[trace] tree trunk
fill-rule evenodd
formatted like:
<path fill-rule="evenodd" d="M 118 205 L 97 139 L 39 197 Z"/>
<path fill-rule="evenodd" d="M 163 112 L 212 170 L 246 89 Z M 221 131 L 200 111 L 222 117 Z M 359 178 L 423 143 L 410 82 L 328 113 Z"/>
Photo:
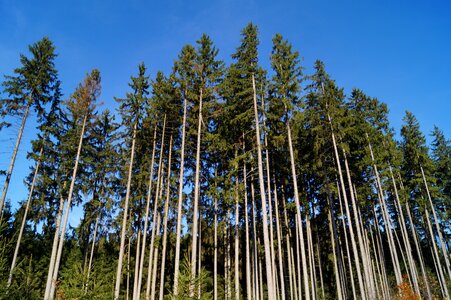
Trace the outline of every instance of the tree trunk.
<path fill-rule="evenodd" d="M 325 294 L 323 278 L 322 267 L 320 253 L 320 248 L 319 243 L 318 232 L 316 232 L 317 245 L 316 246 L 318 261 L 318 267 L 320 278 L 321 296 L 323 297 L 320 299 L 324 299 L 325 298 Z"/>
<path fill-rule="evenodd" d="M 199 252 L 198 267 L 197 274 L 199 275 L 201 271 L 202 255 L 202 215 L 200 211 L 199 216 L 199 247 L 198 254 Z M 202 283 L 199 279 L 198 284 L 198 299 L 201 299 L 201 287 Z"/>
<path fill-rule="evenodd" d="M 391 222 L 390 217 L 387 210 L 387 205 L 386 205 L 378 170 L 376 165 L 371 145 L 369 142 L 370 155 L 373 162 L 373 168 L 375 175 L 376 179 L 376 183 L 378 190 L 378 196 L 381 207 L 383 213 L 385 226 L 388 236 L 390 252 L 393 263 L 397 285 L 400 285 L 402 282 L 402 277 L 399 262 L 399 260 L 391 229 Z"/>
<path fill-rule="evenodd" d="M 169 207 L 170 193 L 171 166 L 172 162 L 172 134 L 170 138 L 169 148 L 168 171 L 167 177 L 166 196 L 165 204 L 164 208 L 163 229 L 162 257 L 161 266 L 160 281 L 159 300 L 163 300 L 164 291 L 165 269 L 166 255 L 167 233 L 167 227 Z"/>
<path fill-rule="evenodd" d="M 139 276 L 140 253 L 141 241 L 141 233 L 139 226 L 140 227 L 138 224 L 137 233 L 136 249 L 135 254 L 135 263 L 134 278 L 133 282 L 132 299 L 136 299 L 137 295 Z M 138 216 L 138 219 L 140 219 L 140 216 Z M 140 224 L 140 223 L 141 222 L 137 223 Z"/>
<path fill-rule="evenodd" d="M 279 215 L 279 209 L 277 187 L 276 182 L 274 177 L 274 201 L 275 207 L 276 225 L 277 231 L 276 229 L 277 240 L 278 262 L 279 270 L 280 286 L 280 290 L 281 300 L 285 300 L 285 286 L 284 269 L 283 265 L 282 244 L 281 231 Z"/>
<path fill-rule="evenodd" d="M 215 195 L 214 200 L 214 262 L 213 260 L 214 267 L 213 276 L 214 284 L 214 288 L 213 292 L 214 294 L 214 300 L 218 300 L 218 267 L 218 242 L 217 238 L 218 234 L 217 230 L 218 224 L 217 216 L 218 214 L 218 207 L 217 198 Z M 216 172 L 215 170 L 215 174 L 216 176 Z"/>
<path fill-rule="evenodd" d="M 300 204 L 298 187 L 297 182 L 297 176 L 296 172 L 294 154 L 292 142 L 291 132 L 291 128 L 289 122 L 287 122 L 287 131 L 289 147 L 290 157 L 291 171 L 293 180 L 294 196 L 296 207 L 296 215 L 297 223 L 299 227 L 299 234 L 300 246 L 300 251 L 302 263 L 303 279 L 305 292 L 305 299 L 309 300 L 310 298 L 309 275 L 308 276 L 307 260 L 305 252 L 304 237 L 302 221 Z"/>
<path fill-rule="evenodd" d="M 296 255 L 296 265 L 297 269 L 298 289 L 298 299 L 304 299 L 302 296 L 302 290 L 301 275 L 302 271 L 307 272 L 308 275 L 307 261 L 306 263 L 305 270 L 304 267 L 301 267 L 301 259 L 300 255 L 302 250 L 300 244 L 300 240 L 299 236 L 300 236 L 299 230 L 300 232 L 300 227 L 299 222 L 297 218 L 295 218 L 295 225 Z M 306 294 L 305 298 L 310 297 L 310 293 Z M 307 288 L 309 288 L 308 284 L 307 283 Z M 293 256 L 293 260 L 294 262 L 294 258 Z"/>
<path fill-rule="evenodd" d="M 201 142 L 202 120 L 202 108 L 203 92 L 202 88 L 200 89 L 199 106 L 198 126 L 197 135 L 196 162 L 195 175 L 194 190 L 193 213 L 192 236 L 192 241 L 191 274 L 191 280 L 194 280 L 196 276 L 197 248 L 198 231 L 198 209 L 199 197 L 200 181 L 199 179 L 201 163 L 200 160 Z M 190 297 L 194 297 L 194 287 L 192 284 L 190 287 Z"/>
<path fill-rule="evenodd" d="M 290 299 L 298 299 L 298 295 L 296 283 L 296 276 L 294 258 L 294 251 L 290 241 L 291 237 L 291 231 L 288 222 L 287 214 L 285 206 L 285 198 L 282 192 L 282 200 L 281 202 L 283 211 L 284 223 L 286 230 L 285 236 L 286 244 L 287 260 L 289 277 L 290 291 Z M 296 240 L 298 240 L 297 238 L 296 236 Z M 283 192 L 283 185 L 282 190 Z M 299 275 L 300 277 L 300 272 Z"/>
<path fill-rule="evenodd" d="M 174 277 L 174 281 L 173 292 L 176 297 L 178 294 L 178 279 L 179 275 L 180 255 L 182 216 L 183 189 L 184 165 L 185 143 L 186 118 L 187 110 L 187 101 L 185 97 L 184 102 L 184 107 L 182 129 L 181 148 L 180 169 L 179 182 L 178 199 L 177 214 L 176 237 L 175 258 Z"/>
<path fill-rule="evenodd" d="M 13 153 L 8 170 L 6 176 L 6 178 L 4 184 L 3 190 L 0 201 L 0 220 L 2 219 L 3 215 L 3 210 L 10 181 L 16 158 L 20 144 L 23 133 L 27 119 L 29 111 L 31 104 L 31 97 L 29 97 L 29 100 L 24 113 L 18 135 L 16 141 Z"/>
<path fill-rule="evenodd" d="M 158 209 L 158 203 L 160 198 L 162 194 L 163 178 L 163 166 L 164 146 L 166 123 L 166 115 L 165 115 L 163 124 L 163 128 L 161 140 L 160 145 L 160 152 L 158 170 L 157 176 L 158 176 L 157 180 L 157 184 L 154 201 L 154 207 L 153 212 L 152 223 L 151 243 L 149 249 L 149 254 L 148 275 L 146 287 L 146 299 L 149 300 L 150 290 L 150 286 L 152 277 L 153 255 L 154 244 L 156 227 L 160 223 L 155 223 L 157 219 Z"/>
<path fill-rule="evenodd" d="M 246 253 L 245 257 L 246 263 L 246 283 L 247 299 L 252 299 L 252 290 L 251 275 L 250 252 L 249 229 L 248 203 L 247 186 L 247 176 L 246 161 L 243 164 L 243 173 L 244 195 L 244 204 L 245 226 L 245 244 L 246 242 L 245 249 Z M 244 143 L 243 145 L 243 152 L 244 150 Z"/>
<path fill-rule="evenodd" d="M 150 175 L 149 179 L 147 195 L 146 204 L 146 209 L 144 222 L 143 235 L 141 249 L 140 260 L 138 280 L 136 292 L 135 290 L 134 295 L 134 300 L 140 299 L 144 263 L 145 258 L 146 242 L 148 227 L 149 212 L 150 206 L 150 202 L 152 191 L 153 176 L 154 168 L 154 162 L 156 146 L 156 139 L 157 127 L 155 123 L 153 140 L 152 153 L 150 168 Z"/>
<path fill-rule="evenodd" d="M 65 214 L 64 215 L 58 247 L 55 263 L 53 270 L 53 274 L 52 279 L 54 284 L 51 285 L 49 295 L 48 295 L 50 299 L 53 299 L 56 286 L 57 277 L 58 275 L 60 262 L 64 243 L 64 239 L 68 218 L 70 212 L 72 199 L 76 176 L 77 174 L 81 151 L 84 133 L 87 120 L 88 116 L 86 114 L 83 120 L 77 152 L 75 163 L 72 176 L 71 183 L 69 191 Z"/>
<path fill-rule="evenodd" d="M 156 291 L 157 272 L 158 266 L 158 257 L 159 249 L 158 245 L 155 245 L 154 249 L 151 249 L 151 254 L 152 252 L 154 253 L 152 261 L 152 278 L 150 299 L 153 300 L 155 299 Z M 157 223 L 156 234 L 160 235 L 159 234 L 160 230 L 160 221 L 161 216 L 160 213 L 157 213 Z"/>
<path fill-rule="evenodd" d="M 123 258 L 124 254 L 125 238 L 127 221 L 129 201 L 130 195 L 132 176 L 133 165 L 135 152 L 135 146 L 137 130 L 137 120 L 135 120 L 133 131 L 132 144 L 128 174 L 126 194 L 124 208 L 122 225 L 121 234 L 121 241 L 119 254 L 118 265 L 116 273 L 116 279 L 114 296 L 114 300 L 118 300 L 119 299 L 122 269 Z"/>
<path fill-rule="evenodd" d="M 367 297 L 360 266 L 360 262 L 359 253 L 357 249 L 357 244 L 355 240 L 355 236 L 352 221 L 352 217 L 350 212 L 348 200 L 345 187 L 342 171 L 335 138 L 335 135 L 332 129 L 332 126 L 330 116 L 328 116 L 331 128 L 331 133 L 334 150 L 335 156 L 335 160 L 337 164 L 339 179 L 340 184 L 347 218 L 348 218 L 350 235 L 351 237 L 351 242 L 357 274 L 361 296 L 363 300 L 367 299 Z"/>
<path fill-rule="evenodd" d="M 342 285 L 338 267 L 338 257 L 336 249 L 336 245 L 337 237 L 336 233 L 335 224 L 332 215 L 332 207 L 330 199 L 330 196 L 328 196 L 329 208 L 328 218 L 329 220 L 329 228 L 331 236 L 332 247 L 334 262 L 335 277 L 337 292 L 337 297 L 339 300 L 343 300 Z"/>
<path fill-rule="evenodd" d="M 389 169 L 395 196 L 394 202 L 398 212 L 399 220 L 400 225 L 407 256 L 412 277 L 413 281 L 414 288 L 417 295 L 421 295 L 421 294 L 418 282 L 418 274 L 412 254 L 412 251 L 408 237 L 405 219 L 404 220 L 404 215 L 400 201 L 396 184 L 393 174 L 392 168 L 389 163 Z M 429 291 L 429 287 L 426 282 L 426 288 L 428 292 L 428 295 L 430 295 Z"/>
<path fill-rule="evenodd" d="M 126 288 L 125 299 L 127 300 L 129 299 L 130 283 L 130 252 L 131 242 L 129 237 L 128 242 L 127 259 L 127 263 L 126 267 L 127 271 L 126 284 Z"/>
<path fill-rule="evenodd" d="M 439 238 L 440 244 L 443 254 L 445 261 L 446 268 L 448 273 L 448 279 L 450 279 L 451 281 L 451 268 L 448 256 L 448 252 L 445 246 L 442 235 L 439 222 L 434 205 L 433 204 L 431 196 L 429 190 L 424 171 L 422 166 L 420 164 L 420 168 L 423 180 L 427 194 L 432 213 L 437 233 Z M 432 235 L 431 238 L 433 238 L 433 242 L 435 242 L 435 237 L 434 239 Z"/>
<path fill-rule="evenodd" d="M 257 208 L 255 199 L 254 178 L 252 174 L 251 179 L 251 189 L 252 211 L 252 217 L 253 235 L 252 233 L 253 239 L 253 291 L 254 299 L 260 299 L 259 294 L 258 271 L 258 249 L 257 237 L 256 220 Z M 255 173 L 254 172 L 254 168 L 252 166 L 251 168 L 251 174 Z"/>
<path fill-rule="evenodd" d="M 313 243 L 311 231 L 311 228 L 308 211 L 307 210 L 306 217 L 306 223 L 307 245 L 308 249 L 310 276 L 311 282 L 312 299 L 315 300 L 317 299 L 317 291 L 316 282 L 317 282 L 315 269 L 314 254 L 313 247 Z"/>
<path fill-rule="evenodd" d="M 387 265 L 385 261 L 384 252 L 384 246 L 382 242 L 381 229 L 381 225 L 378 218 L 375 207 L 373 207 L 374 218 L 376 222 L 375 226 L 376 230 L 376 237 L 378 248 L 380 260 L 382 264 L 381 263 L 381 268 L 385 284 L 386 293 L 390 298 L 390 288 L 387 273 Z"/>
<path fill-rule="evenodd" d="M 36 181 L 37 175 L 39 171 L 40 164 L 42 157 L 43 152 L 43 148 L 41 147 L 38 160 L 35 169 L 31 186 L 22 220 L 20 229 L 12 261 L 7 284 L 7 288 L 9 288 L 11 284 L 15 266 L 22 238 L 23 233 L 27 218 L 27 216 L 31 202 L 33 194 Z"/>
<path fill-rule="evenodd" d="M 449 299 L 450 298 L 448 292 L 447 285 L 447 281 L 441 265 L 440 260 L 439 253 L 435 242 L 435 238 L 430 220 L 430 217 L 427 208 L 425 210 L 426 215 L 426 219 L 427 225 L 431 239 L 431 243 L 433 247 L 434 254 L 437 262 L 437 265 L 439 277 L 439 281 L 441 284 L 443 297 L 447 299 Z"/>
<path fill-rule="evenodd" d="M 225 266 L 225 278 L 226 288 L 225 286 L 226 299 L 231 299 L 232 295 L 231 290 L 231 288 L 232 290 L 230 276 L 231 278 L 231 261 L 230 252 L 231 248 L 230 244 L 230 231 L 229 227 L 231 222 L 230 221 L 230 209 L 227 209 L 226 220 L 224 231 L 225 238 L 223 239 L 226 241 Z"/>
<path fill-rule="evenodd" d="M 235 239 L 234 243 L 235 245 L 234 262 L 235 272 L 234 270 L 235 288 L 235 300 L 239 300 L 239 291 L 240 293 L 239 284 L 239 198 L 238 189 L 239 187 L 238 174 L 236 175 L 235 196 L 235 233 L 234 231 Z"/>
<path fill-rule="evenodd" d="M 253 97 L 254 105 L 255 122 L 256 136 L 257 152 L 258 164 L 259 182 L 262 206 L 263 226 L 263 238 L 265 253 L 265 261 L 266 271 L 268 290 L 268 299 L 275 299 L 275 295 L 272 275 L 272 267 L 270 247 L 268 228 L 268 223 L 267 208 L 265 187 L 264 183 L 263 168 L 261 143 L 260 138 L 260 130 L 256 94 L 255 81 L 254 74 L 252 74 Z"/>
<path fill-rule="evenodd" d="M 340 207 L 340 211 L 342 222 L 343 230 L 345 238 L 345 242 L 346 254 L 348 262 L 348 266 L 350 275 L 351 285 L 353 295 L 353 299 L 357 299 L 357 295 L 355 286 L 354 277 L 351 259 L 351 255 L 349 245 L 349 240 L 347 232 L 346 223 L 344 216 L 342 201 L 342 199 L 338 182 L 337 183 L 337 189 L 339 200 Z M 349 224 L 348 227 L 351 228 L 352 226 L 351 222 L 349 221 L 348 220 Z"/>
<path fill-rule="evenodd" d="M 412 234 L 414 241 L 415 246 L 418 256 L 418 258 L 420 262 L 420 266 L 422 273 L 424 282 L 426 287 L 428 298 L 428 299 L 432 299 L 432 295 L 430 289 L 429 281 L 427 277 L 426 269 L 425 268 L 423 255 L 421 250 L 413 221 L 411 216 L 410 209 L 408 202 L 406 202 L 405 207 L 406 205 L 406 210 L 410 225 Z M 401 189 L 403 189 L 403 186 L 401 181 Z"/>
<path fill-rule="evenodd" d="M 60 240 L 60 228 L 62 217 L 64 206 L 64 199 L 61 193 L 60 201 L 60 205 L 58 210 L 56 223 L 55 228 L 55 232 L 52 247 L 51 257 L 50 258 L 48 274 L 46 283 L 46 287 L 44 297 L 45 300 L 47 300 L 51 297 L 49 296 L 51 285 L 53 284 L 52 280 L 53 272 L 55 265 L 56 253 L 57 253 L 59 238 Z M 66 184 L 66 182 L 65 181 L 63 189 L 65 188 Z"/>
<path fill-rule="evenodd" d="M 99 212 L 96 218 L 96 222 L 95 224 L 91 247 L 90 256 L 88 264 L 86 280 L 85 287 L 85 294 L 87 291 L 89 286 L 89 282 L 92 265 L 94 252 L 96 241 L 97 234 L 99 221 L 100 219 L 100 212 Z"/>
<path fill-rule="evenodd" d="M 359 247 L 361 257 L 364 271 L 364 277 L 365 279 L 363 287 L 365 287 L 365 291 L 362 290 L 362 292 L 366 292 L 369 299 L 375 299 L 375 294 L 372 288 L 373 286 L 370 279 L 369 269 L 368 266 L 369 266 L 365 252 L 363 239 L 363 235 L 361 231 L 360 222 L 357 205 L 354 195 L 352 180 L 350 174 L 346 154 L 343 149 L 343 154 L 346 176 L 347 176 L 349 191 L 351 198 L 351 202 L 352 208 L 354 215 L 354 220 L 355 226 L 357 230 L 357 236 Z"/>

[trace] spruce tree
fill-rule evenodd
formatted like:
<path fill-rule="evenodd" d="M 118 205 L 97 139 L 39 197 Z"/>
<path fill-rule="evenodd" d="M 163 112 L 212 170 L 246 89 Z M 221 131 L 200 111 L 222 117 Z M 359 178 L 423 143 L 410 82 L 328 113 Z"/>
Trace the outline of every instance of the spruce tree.
<path fill-rule="evenodd" d="M 100 73 L 96 68 L 84 77 L 84 81 L 80 84 L 67 102 L 67 107 L 72 127 L 68 132 L 66 147 L 77 149 L 72 170 L 64 215 L 64 219 L 61 219 L 61 230 L 58 225 L 55 232 L 55 237 L 54 241 L 57 240 L 57 248 L 55 244 L 52 249 L 52 254 L 50 262 L 45 295 L 44 299 L 54 299 L 54 295 L 56 287 L 62 253 L 69 214 L 72 206 L 72 201 L 74 197 L 76 186 L 78 167 L 81 160 L 81 154 L 83 147 L 83 141 L 85 133 L 91 125 L 91 120 L 94 115 L 95 103 L 100 94 L 101 87 L 100 82 Z"/>
<path fill-rule="evenodd" d="M 33 108 L 40 117 L 43 113 L 45 104 L 49 102 L 52 96 L 58 88 L 59 84 L 57 77 L 57 71 L 55 68 L 54 61 L 56 57 L 54 44 L 46 37 L 28 47 L 31 54 L 31 59 L 24 55 L 20 56 L 21 67 L 15 68 L 13 76 L 5 76 L 5 81 L 3 82 L 4 92 L 8 94 L 8 99 L 4 99 L 2 103 L 0 115 L 20 115 L 22 119 L 21 125 L 17 137 L 9 168 L 6 174 L 6 177 L 0 201 L 0 212 L 2 211 L 6 197 L 16 157 L 30 109 Z"/>
<path fill-rule="evenodd" d="M 114 299 L 118 299 L 120 294 L 120 287 L 122 279 L 122 266 L 124 257 L 127 220 L 129 212 L 129 203 L 130 197 L 133 165 L 134 161 L 136 140 L 143 118 L 147 101 L 147 96 L 149 93 L 149 80 L 145 73 L 146 72 L 146 68 L 144 64 L 140 64 L 138 68 L 138 76 L 130 78 L 132 82 L 129 85 L 133 92 L 127 94 L 125 99 L 117 99 L 120 103 L 119 112 L 122 118 L 122 122 L 127 138 L 127 144 L 130 145 L 126 152 L 130 157 L 126 164 L 127 164 L 126 168 L 128 172 L 127 179 L 125 200 L 123 208 L 123 215 L 121 229 L 119 256 L 116 277 Z"/>

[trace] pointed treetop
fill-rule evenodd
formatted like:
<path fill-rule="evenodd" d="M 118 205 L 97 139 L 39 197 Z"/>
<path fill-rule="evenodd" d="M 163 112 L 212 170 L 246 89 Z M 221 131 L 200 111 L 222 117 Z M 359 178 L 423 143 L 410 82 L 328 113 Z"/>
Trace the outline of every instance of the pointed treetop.
<path fill-rule="evenodd" d="M 143 62 L 138 65 L 138 76 L 131 76 L 131 81 L 129 85 L 133 91 L 131 93 L 127 93 L 125 99 L 120 99 L 116 98 L 116 101 L 120 102 L 119 111 L 122 117 L 124 124 L 130 125 L 142 119 L 144 111 L 147 106 L 150 83 L 149 82 L 149 76 L 146 76 L 146 71 L 147 69 Z"/>
<path fill-rule="evenodd" d="M 98 69 L 94 69 L 89 73 L 87 74 L 82 83 L 80 83 L 76 90 L 71 96 L 68 102 L 68 106 L 74 117 L 74 119 L 82 119 L 85 117 L 95 109 L 95 102 L 100 95 L 101 89 L 101 81 L 100 72 Z"/>
<path fill-rule="evenodd" d="M 56 57 L 54 44 L 46 37 L 28 47 L 31 54 L 30 58 L 22 54 L 20 56 L 21 67 L 15 68 L 13 76 L 5 76 L 5 80 L 3 83 L 4 91 L 12 99 L 4 99 L 0 113 L 3 115 L 13 115 L 19 113 L 25 106 L 32 105 L 37 112 L 39 117 L 44 112 L 43 105 L 50 101 L 55 91 L 59 86 L 58 73 L 55 67 L 54 61 Z"/>
<path fill-rule="evenodd" d="M 273 48 L 271 52 L 271 65 L 275 73 L 272 79 L 273 82 L 270 88 L 270 92 L 274 98 L 275 96 L 282 101 L 286 111 L 290 111 L 299 99 L 298 93 L 300 89 L 300 85 L 302 73 L 302 67 L 300 66 L 299 53 L 298 51 L 293 51 L 291 43 L 283 39 L 282 35 L 276 34 L 273 39 Z"/>
<path fill-rule="evenodd" d="M 258 47 L 259 43 L 258 34 L 258 29 L 256 25 L 249 23 L 241 32 L 241 45 L 237 48 L 236 53 L 232 54 L 232 58 L 237 61 L 235 65 L 237 68 L 241 68 L 246 69 L 250 73 L 256 73 L 258 68 Z"/>

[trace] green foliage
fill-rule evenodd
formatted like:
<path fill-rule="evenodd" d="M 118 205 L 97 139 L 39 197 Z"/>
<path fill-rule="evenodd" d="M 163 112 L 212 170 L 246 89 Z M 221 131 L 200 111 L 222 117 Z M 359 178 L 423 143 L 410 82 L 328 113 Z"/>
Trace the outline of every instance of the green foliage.
<path fill-rule="evenodd" d="M 403 173 L 403 177 L 407 190 L 410 192 L 409 199 L 417 201 L 423 207 L 425 204 L 423 199 L 427 199 L 421 171 L 421 167 L 423 168 L 427 181 L 434 186 L 436 180 L 430 175 L 433 171 L 433 165 L 428 153 L 428 149 L 424 135 L 421 133 L 419 123 L 413 114 L 407 111 L 403 120 L 404 124 L 401 129 L 401 135 L 402 139 L 400 143 L 400 148 L 403 154 L 402 165 L 401 169 Z"/>
<path fill-rule="evenodd" d="M 111 257 L 107 257 L 103 255 L 98 256 L 95 262 L 90 275 L 89 282 L 87 282 L 87 272 L 82 265 L 82 254 L 79 247 L 75 244 L 71 248 L 61 272 L 60 281 L 57 292 L 58 297 L 62 299 L 111 299 L 113 296 L 113 291 L 115 264 Z"/>
<path fill-rule="evenodd" d="M 179 279 L 179 294 L 176 296 L 171 293 L 169 296 L 169 299 L 174 300 L 192 300 L 197 299 L 206 300 L 213 299 L 212 286 L 212 281 L 211 274 L 204 268 L 202 268 L 195 278 L 191 278 L 191 269 L 189 257 L 185 257 L 181 266 L 180 274 Z M 190 287 L 194 286 L 194 296 L 190 298 Z M 201 291 L 201 296 L 202 297 L 198 298 L 198 292 L 199 286 Z"/>
<path fill-rule="evenodd" d="M 20 57 L 21 67 L 14 69 L 14 76 L 5 76 L 5 80 L 3 83 L 4 91 L 10 98 L 2 100 L 1 111 L 0 115 L 12 115 L 21 114 L 25 107 L 29 106 L 33 106 L 40 116 L 43 112 L 43 106 L 51 100 L 53 92 L 58 88 L 59 82 L 57 79 L 57 72 L 55 68 L 54 61 L 56 57 L 54 44 L 46 37 L 28 47 L 32 57 L 30 58 L 22 54 Z"/>
<path fill-rule="evenodd" d="M 195 43 L 182 48 L 171 73 L 157 72 L 151 80 L 145 65 L 139 63 L 137 75 L 131 77 L 130 90 L 123 99 L 118 99 L 120 124 L 116 123 L 114 113 L 107 110 L 97 112 L 96 104 L 101 90 L 100 70 L 93 69 L 66 101 L 61 101 L 60 83 L 54 66 L 55 48 L 46 37 L 30 47 L 31 57 L 21 56 L 21 65 L 3 84 L 6 99 L 0 100 L 0 129 L 8 126 L 11 118 L 22 115 L 27 107 L 36 111 L 38 135 L 27 158 L 35 161 L 25 182 L 30 186 L 35 167 L 40 166 L 12 284 L 7 290 L 6 283 L 17 234 L 24 211 L 23 201 L 13 214 L 8 203 L 0 219 L 0 299 L 38 299 L 42 297 L 49 262 L 57 212 L 61 201 L 66 201 L 81 130 L 84 124 L 83 142 L 73 201 L 83 210 L 82 222 L 67 235 L 57 286 L 57 299 L 111 299 L 113 295 L 122 214 L 120 210 L 130 163 L 131 145 L 135 145 L 127 229 L 130 254 L 128 272 L 131 288 L 134 280 L 138 231 L 142 235 L 149 178 L 153 185 L 151 201 L 161 201 L 159 192 L 169 189 L 168 240 L 166 251 L 164 290 L 166 299 L 196 299 L 199 286 L 202 299 L 213 299 L 213 260 L 215 249 L 218 256 L 218 299 L 226 298 L 225 292 L 234 292 L 234 280 L 238 275 L 241 293 L 246 292 L 245 213 L 256 223 L 250 234 L 252 267 L 260 265 L 253 255 L 264 256 L 262 244 L 262 205 L 256 183 L 254 94 L 253 83 L 255 78 L 259 121 L 263 124 L 261 138 L 268 142 L 264 150 L 268 158 L 269 184 L 277 189 L 279 207 L 271 206 L 282 220 L 281 241 L 286 291 L 292 281 L 288 277 L 287 240 L 292 246 L 291 264 L 298 264 L 293 178 L 288 149 L 288 131 L 292 134 L 297 179 L 300 189 L 302 218 L 307 217 L 313 239 L 315 275 L 322 271 L 324 285 L 316 278 L 308 279 L 316 285 L 318 299 L 323 291 L 326 299 L 336 299 L 334 262 L 338 261 L 349 298 L 351 252 L 346 249 L 343 235 L 350 228 L 349 217 L 342 213 L 337 189 L 338 163 L 348 162 L 364 236 L 372 228 L 377 244 L 369 240 L 365 247 L 375 268 L 385 267 L 390 291 L 394 297 L 396 287 L 386 230 L 399 230 L 399 215 L 391 177 L 391 169 L 403 204 L 408 203 L 413 211 L 413 224 L 408 224 L 408 240 L 412 229 L 417 229 L 421 253 L 413 253 L 415 263 L 423 255 L 433 296 L 441 296 L 441 290 L 431 254 L 431 243 L 437 238 L 424 231 L 424 208 L 429 207 L 421 170 L 423 168 L 448 248 L 451 205 L 451 142 L 440 129 L 434 127 L 432 148 L 430 153 L 418 122 L 410 112 L 405 115 L 399 144 L 388 121 L 388 106 L 356 88 L 347 96 L 326 71 L 324 62 L 315 61 L 313 75 L 304 76 L 299 53 L 280 33 L 274 36 L 270 59 L 272 70 L 268 72 L 260 67 L 258 53 L 258 28 L 250 22 L 241 32 L 241 38 L 230 65 L 226 67 L 210 37 L 204 34 Z M 187 107 L 183 202 L 181 249 L 185 256 L 179 279 L 179 295 L 172 295 L 176 214 L 175 203 L 180 165 L 183 111 L 185 102 Z M 203 267 L 197 277 L 191 278 L 190 256 L 194 175 L 196 167 L 200 167 L 200 209 L 201 223 L 199 259 Z M 382 218 L 376 220 L 373 211 L 379 196 L 384 197 L 392 227 L 388 228 Z M 150 178 L 152 149 L 162 163 L 162 178 Z M 150 239 L 152 230 L 160 227 L 160 232 L 154 232 L 156 247 L 161 247 L 161 224 L 152 219 L 146 237 Z M 234 246 L 235 225 L 239 244 L 239 274 L 234 273 Z M 164 218 L 161 203 L 151 203 L 150 215 L 159 214 L 160 223 Z M 378 167 L 383 189 L 381 196 L 376 188 L 374 166 Z M 329 235 L 329 211 L 335 222 L 337 237 Z M 198 128 L 201 134 L 200 165 L 196 166 Z M 169 150 L 174 156 L 172 174 L 167 175 Z M 400 232 L 397 246 L 404 255 L 404 232 Z M 214 240 L 214 216 L 218 223 L 217 249 Z M 88 279 L 88 265 L 92 246 L 94 250 L 92 266 Z M 148 255 L 146 250 L 143 282 L 146 282 Z M 349 195 L 353 191 L 346 179 L 344 193 Z M 337 142 L 339 162 L 334 153 L 333 136 Z M 335 239 L 339 257 L 330 250 Z M 238 218 L 231 208 L 238 201 Z M 156 180 L 161 180 L 160 190 L 156 191 Z M 267 289 L 263 275 L 263 298 Z M 402 285 L 403 290 L 410 293 L 410 286 Z M 172 136 L 174 148 L 167 147 Z M 188 296 L 193 285 L 195 297 Z M 161 139 L 165 119 L 165 139 Z M 249 207 L 242 204 L 246 195 Z M 160 255 L 156 270 L 160 273 Z M 161 281 L 157 274 L 156 290 Z M 369 153 L 372 146 L 374 161 Z M 230 260 L 228 267 L 222 262 Z"/>

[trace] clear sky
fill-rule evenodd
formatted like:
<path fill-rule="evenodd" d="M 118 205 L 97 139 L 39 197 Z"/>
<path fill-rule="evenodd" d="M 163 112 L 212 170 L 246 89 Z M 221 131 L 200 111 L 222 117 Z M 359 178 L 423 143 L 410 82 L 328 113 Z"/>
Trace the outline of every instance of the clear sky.
<path fill-rule="evenodd" d="M 0 0 L 0 76 L 10 74 L 19 63 L 19 53 L 27 53 L 27 46 L 47 35 L 53 42 L 59 55 L 56 62 L 65 95 L 69 95 L 91 68 L 99 68 L 102 75 L 102 95 L 103 107 L 115 108 L 114 96 L 122 97 L 127 92 L 130 75 L 136 74 L 138 63 L 145 62 L 152 78 L 159 69 L 168 73 L 182 46 L 194 42 L 204 33 L 209 34 L 220 51 L 219 56 L 227 62 L 239 43 L 241 29 L 251 21 L 260 27 L 260 64 L 268 68 L 272 35 L 280 33 L 291 41 L 295 49 L 300 51 L 307 74 L 311 73 L 313 62 L 317 59 L 323 60 L 331 77 L 348 92 L 355 86 L 389 105 L 391 124 L 398 132 L 406 109 L 412 111 L 419 120 L 424 133 L 429 134 L 434 124 L 443 129 L 449 139 L 451 131 L 451 16 L 451 5 L 449 1 L 342 0 L 338 1 L 240 1 L 236 0 L 206 1 L 146 1 L 136 0 L 106 1 L 90 0 L 66 1 Z M 8 195 L 13 203 L 26 198 L 27 193 L 22 180 L 28 173 L 29 163 L 24 163 L 30 140 L 35 137 L 34 125 L 31 119 L 27 126 Z M 18 128 L 17 124 L 10 130 L 0 132 L 0 169 L 7 169 Z M 3 177 L 0 182 L 3 187 Z"/>

